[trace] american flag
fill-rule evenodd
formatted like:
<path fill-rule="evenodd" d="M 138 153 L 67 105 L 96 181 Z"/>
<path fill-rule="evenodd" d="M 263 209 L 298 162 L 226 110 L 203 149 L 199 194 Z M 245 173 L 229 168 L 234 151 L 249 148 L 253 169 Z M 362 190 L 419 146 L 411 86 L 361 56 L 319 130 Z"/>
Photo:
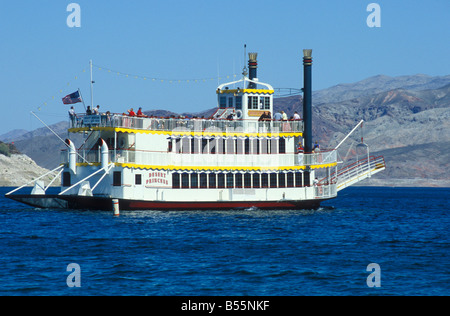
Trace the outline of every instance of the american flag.
<path fill-rule="evenodd" d="M 63 103 L 66 104 L 71 104 L 75 103 L 82 102 L 81 95 L 80 97 L 79 91 L 77 91 L 73 93 L 68 95 L 63 98 L 62 99 Z"/>

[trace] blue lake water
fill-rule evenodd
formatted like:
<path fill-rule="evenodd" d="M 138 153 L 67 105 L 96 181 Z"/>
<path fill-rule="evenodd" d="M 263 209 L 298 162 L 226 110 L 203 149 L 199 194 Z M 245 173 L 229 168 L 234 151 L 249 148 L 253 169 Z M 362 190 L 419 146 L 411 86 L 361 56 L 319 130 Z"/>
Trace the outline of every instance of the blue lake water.
<path fill-rule="evenodd" d="M 352 187 L 339 192 L 338 198 L 323 203 L 319 210 L 268 211 L 264 210 L 216 211 L 123 211 L 118 218 L 110 212 L 36 209 L 4 198 L 7 188 L 0 188 L 0 295 L 98 295 L 231 296 L 366 295 L 450 295 L 449 231 L 450 225 L 450 188 L 402 188 Z M 372 270 L 366 271 L 369 263 L 378 263 L 380 287 L 369 287 L 367 281 Z M 67 280 L 73 270 L 66 268 L 71 262 L 79 265 L 79 287 L 69 287 Z"/>

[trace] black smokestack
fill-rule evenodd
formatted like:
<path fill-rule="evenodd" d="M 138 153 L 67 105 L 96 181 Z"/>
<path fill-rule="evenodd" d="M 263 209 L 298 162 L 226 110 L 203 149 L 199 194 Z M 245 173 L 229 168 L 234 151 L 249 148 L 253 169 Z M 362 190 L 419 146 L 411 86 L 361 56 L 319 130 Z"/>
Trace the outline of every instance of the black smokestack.
<path fill-rule="evenodd" d="M 304 77 L 303 100 L 303 110 L 304 130 L 303 134 L 304 142 L 304 150 L 306 154 L 312 152 L 312 103 L 312 76 L 311 72 L 312 64 L 312 59 L 311 55 L 312 53 L 312 49 L 304 49 L 303 52 L 304 55 L 303 59 Z"/>
<path fill-rule="evenodd" d="M 257 78 L 257 53 L 249 53 L 249 59 L 248 63 L 249 67 L 249 79 L 252 80 L 256 78 Z M 256 84 L 252 82 L 251 81 L 248 85 L 248 88 L 251 89 L 256 89 Z"/>

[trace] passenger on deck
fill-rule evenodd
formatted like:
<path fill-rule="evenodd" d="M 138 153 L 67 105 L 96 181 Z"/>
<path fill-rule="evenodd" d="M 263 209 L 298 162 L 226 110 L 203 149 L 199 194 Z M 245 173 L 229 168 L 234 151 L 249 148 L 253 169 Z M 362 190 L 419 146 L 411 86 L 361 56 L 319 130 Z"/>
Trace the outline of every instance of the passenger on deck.
<path fill-rule="evenodd" d="M 131 109 L 127 111 L 129 116 L 133 117 L 137 115 L 136 114 L 133 109 L 132 107 Z"/>
<path fill-rule="evenodd" d="M 301 120 L 300 116 L 297 111 L 296 113 L 295 111 L 293 118 L 293 120 L 297 120 L 295 121 L 300 120 Z"/>
<path fill-rule="evenodd" d="M 258 121 L 266 121 L 270 120 L 270 114 L 269 116 L 268 112 L 263 112 L 263 113 L 260 117 Z"/>
<path fill-rule="evenodd" d="M 298 145 L 297 149 L 298 157 L 298 163 L 299 165 L 303 165 L 303 159 L 304 149 L 302 145 L 302 142 L 299 142 Z"/>
<path fill-rule="evenodd" d="M 97 105 L 97 107 L 92 110 L 92 114 L 97 115 L 101 114 L 99 112 L 99 107 L 101 106 Z"/>
<path fill-rule="evenodd" d="M 138 117 L 147 117 L 144 113 L 143 115 L 142 108 L 143 107 L 139 107 L 137 114 Z"/>
<path fill-rule="evenodd" d="M 71 120 L 72 126 L 72 127 L 76 127 L 76 122 L 77 116 L 76 114 L 73 106 L 72 105 L 69 111 L 69 116 Z"/>
<path fill-rule="evenodd" d="M 277 111 L 274 116 L 273 119 L 276 121 L 281 121 L 282 117 L 282 114 L 278 111 Z"/>
<path fill-rule="evenodd" d="M 87 106 L 86 115 L 92 115 L 92 112 L 90 106 Z"/>

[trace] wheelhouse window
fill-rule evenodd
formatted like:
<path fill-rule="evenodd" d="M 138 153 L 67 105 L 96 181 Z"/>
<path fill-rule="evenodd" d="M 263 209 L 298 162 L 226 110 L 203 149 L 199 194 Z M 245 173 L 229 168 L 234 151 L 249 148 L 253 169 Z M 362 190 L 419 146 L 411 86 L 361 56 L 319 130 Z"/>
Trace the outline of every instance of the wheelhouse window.
<path fill-rule="evenodd" d="M 227 99 L 226 96 L 220 96 L 219 101 L 219 107 L 222 108 L 226 108 L 226 104 L 228 103 L 226 103 Z"/>
<path fill-rule="evenodd" d="M 270 110 L 270 97 L 268 96 L 264 96 L 266 97 L 261 97 L 261 109 L 268 110 Z"/>
<path fill-rule="evenodd" d="M 233 97 L 229 97 L 231 98 L 228 98 L 228 107 L 233 107 Z"/>
<path fill-rule="evenodd" d="M 251 109 L 258 109 L 258 96 L 248 96 L 248 108 Z"/>
<path fill-rule="evenodd" d="M 242 96 L 237 96 L 235 100 L 235 104 L 236 102 L 235 106 L 237 110 L 241 110 L 242 108 Z"/>

